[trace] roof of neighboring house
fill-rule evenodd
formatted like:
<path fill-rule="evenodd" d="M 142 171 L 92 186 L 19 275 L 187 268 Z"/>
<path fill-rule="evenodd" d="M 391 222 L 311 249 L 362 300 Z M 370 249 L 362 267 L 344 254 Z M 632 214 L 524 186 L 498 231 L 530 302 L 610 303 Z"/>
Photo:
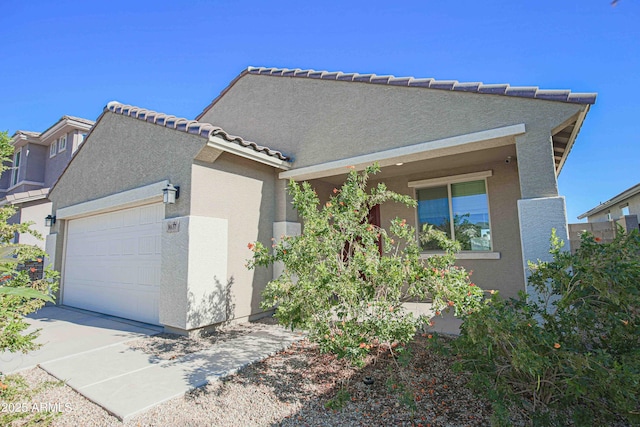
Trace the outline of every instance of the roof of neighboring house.
<path fill-rule="evenodd" d="M 67 125 L 88 130 L 94 125 L 95 121 L 73 116 L 65 115 L 44 131 L 42 132 L 36 132 L 20 130 L 16 131 L 12 137 L 12 140 L 14 144 L 19 140 L 24 139 L 31 138 L 40 140 L 35 142 L 43 143 L 47 138 Z"/>
<path fill-rule="evenodd" d="M 263 153 L 269 156 L 285 161 L 290 161 L 289 157 L 278 151 L 259 145 L 254 142 L 246 141 L 242 137 L 230 135 L 221 128 L 208 123 L 199 122 L 195 120 L 191 120 L 153 111 L 130 105 L 123 104 L 116 101 L 109 102 L 104 109 L 114 113 L 139 119 L 140 120 L 183 132 L 200 136 L 208 139 L 215 136 L 220 137 L 226 141 L 236 144 L 242 147 L 248 147 L 259 153 Z"/>
<path fill-rule="evenodd" d="M 23 135 L 30 137 L 36 138 L 40 136 L 42 134 L 38 132 L 27 131 L 21 130 L 19 130 L 14 133 L 13 137 L 20 134 Z"/>
<path fill-rule="evenodd" d="M 621 202 L 637 194 L 640 194 L 640 183 L 627 189 L 605 202 L 578 216 L 578 219 L 582 219 L 589 216 L 592 216 Z"/>
<path fill-rule="evenodd" d="M 196 119 L 200 119 L 239 79 L 248 74 L 284 77 L 289 77 L 341 81 L 397 86 L 434 89 L 452 91 L 458 91 L 538 99 L 583 104 L 595 104 L 597 93 L 573 93 L 569 90 L 556 90 L 540 89 L 535 86 L 511 86 L 507 84 L 485 84 L 481 82 L 460 82 L 456 80 L 438 80 L 431 78 L 397 77 L 390 75 L 385 75 L 350 73 L 345 73 L 338 71 L 320 71 L 309 69 L 299 69 L 256 67 L 250 66 L 239 74 L 204 110 Z"/>
<path fill-rule="evenodd" d="M 6 196 L 4 199 L 0 200 L 0 206 L 8 204 L 13 204 L 13 205 L 42 199 L 46 198 L 49 192 L 49 188 L 43 188 L 41 189 L 33 190 L 25 192 L 15 193 Z"/>

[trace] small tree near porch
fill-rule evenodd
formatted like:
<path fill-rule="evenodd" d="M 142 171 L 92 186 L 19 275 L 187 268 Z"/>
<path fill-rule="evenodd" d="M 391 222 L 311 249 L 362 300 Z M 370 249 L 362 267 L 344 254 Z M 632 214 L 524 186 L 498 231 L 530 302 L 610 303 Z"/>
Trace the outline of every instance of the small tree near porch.
<path fill-rule="evenodd" d="M 479 307 L 483 292 L 471 282 L 466 271 L 453 265 L 458 244 L 449 240 L 440 232 L 430 229 L 425 230 L 424 238 L 438 240 L 446 251 L 444 255 L 421 259 L 416 230 L 403 219 L 394 218 L 387 229 L 368 223 L 367 218 L 371 209 L 386 202 L 394 202 L 413 207 L 417 204 L 411 197 L 390 191 L 383 183 L 367 191 L 368 178 L 380 170 L 375 164 L 359 173 L 352 169 L 341 188 L 334 188 L 328 202 L 321 206 L 318 196 L 309 183 L 289 182 L 289 190 L 293 204 L 305 226 L 300 236 L 285 236 L 269 248 L 258 242 L 247 245 L 254 253 L 248 264 L 249 268 L 282 262 L 285 268 L 281 276 L 268 284 L 263 294 L 262 308 L 276 308 L 275 317 L 283 324 L 293 329 L 300 328 L 308 331 L 310 339 L 319 344 L 321 349 L 358 362 L 374 348 L 392 348 L 410 341 L 420 325 L 430 319 L 417 317 L 405 310 L 402 303 L 413 300 L 432 300 L 435 312 L 452 309 L 456 315 L 463 315 Z"/>

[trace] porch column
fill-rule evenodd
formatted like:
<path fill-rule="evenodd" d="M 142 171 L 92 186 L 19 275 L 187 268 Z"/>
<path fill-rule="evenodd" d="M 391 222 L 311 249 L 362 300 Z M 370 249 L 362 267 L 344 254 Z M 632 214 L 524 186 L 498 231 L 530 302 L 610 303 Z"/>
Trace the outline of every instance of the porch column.
<path fill-rule="evenodd" d="M 565 249 L 569 250 L 566 210 L 564 197 L 559 196 L 558 192 L 552 141 L 550 133 L 527 133 L 516 137 L 516 151 L 521 193 L 521 198 L 518 202 L 518 209 L 522 255 L 523 259 L 525 291 L 531 296 L 535 296 L 534 291 L 528 285 L 527 280 L 530 273 L 528 267 L 528 261 L 536 262 L 537 260 L 548 261 L 552 259 L 549 251 L 552 228 L 556 230 L 557 236 L 565 242 Z"/>
<path fill-rule="evenodd" d="M 283 236 L 292 236 L 301 234 L 302 225 L 298 220 L 297 213 L 293 207 L 291 198 L 287 192 L 288 180 L 284 179 L 277 179 L 275 189 L 275 220 L 273 224 L 273 233 L 274 243 L 279 243 Z M 284 265 L 280 262 L 273 264 L 273 280 L 277 279 L 282 273 L 284 269 Z"/>

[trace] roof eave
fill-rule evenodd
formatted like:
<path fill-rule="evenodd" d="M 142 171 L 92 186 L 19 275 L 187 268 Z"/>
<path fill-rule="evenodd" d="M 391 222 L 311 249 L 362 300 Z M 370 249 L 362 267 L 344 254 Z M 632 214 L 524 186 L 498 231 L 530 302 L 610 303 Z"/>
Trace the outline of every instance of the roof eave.
<path fill-rule="evenodd" d="M 573 146 L 588 112 L 591 106 L 588 103 L 583 110 L 579 114 L 571 136 L 568 141 L 567 146 L 558 166 L 556 172 L 556 176 L 559 176 L 564 165 Z"/>
<path fill-rule="evenodd" d="M 209 141 L 207 145 L 213 148 L 268 165 L 286 171 L 291 169 L 291 163 L 286 160 L 282 160 L 276 157 L 270 156 L 264 153 L 256 151 L 250 148 L 239 145 L 225 140 L 217 136 L 209 136 Z"/>
<path fill-rule="evenodd" d="M 637 184 L 632 187 L 625 190 L 617 195 L 586 212 L 577 217 L 579 219 L 583 219 L 589 216 L 592 216 L 606 209 L 619 203 L 624 200 L 634 196 L 637 194 L 640 194 L 640 184 Z"/>
<path fill-rule="evenodd" d="M 390 75 L 385 75 L 350 73 L 281 68 L 255 67 L 249 66 L 233 79 L 220 93 L 195 119 L 199 120 L 218 103 L 221 98 L 242 78 L 248 74 L 273 77 L 301 78 L 363 83 L 370 84 L 419 88 L 472 93 L 487 95 L 494 95 L 569 103 L 574 103 L 586 105 L 595 104 L 597 93 L 573 93 L 569 90 L 547 90 L 536 87 L 529 87 L 511 86 L 507 84 L 484 84 L 480 82 L 459 82 L 455 80 L 438 80 L 431 78 L 397 77 Z"/>

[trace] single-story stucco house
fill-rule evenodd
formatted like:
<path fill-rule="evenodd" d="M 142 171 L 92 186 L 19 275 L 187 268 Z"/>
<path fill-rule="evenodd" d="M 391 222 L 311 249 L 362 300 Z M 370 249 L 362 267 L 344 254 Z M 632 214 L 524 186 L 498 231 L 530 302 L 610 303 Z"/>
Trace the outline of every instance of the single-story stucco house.
<path fill-rule="evenodd" d="M 371 184 L 382 181 L 392 190 L 418 198 L 418 209 L 391 204 L 380 206 L 379 223 L 385 227 L 394 216 L 404 217 L 418 226 L 433 223 L 464 244 L 458 263 L 472 271 L 477 284 L 512 296 L 526 288 L 525 262 L 547 257 L 552 227 L 566 240 L 567 226 L 564 198 L 558 195 L 557 178 L 596 94 L 576 94 L 569 91 L 384 76 L 250 67 L 239 75 L 194 121 L 114 102 L 108 104 L 80 150 L 50 192 L 56 222 L 46 242 L 51 264 L 62 272 L 60 303 L 165 326 L 166 330 L 183 333 L 227 320 L 260 315 L 260 292 L 277 271 L 270 269 L 248 270 L 244 265 L 251 254 L 246 243 L 258 240 L 270 245 L 270 238 L 300 232 L 301 225 L 285 192 L 288 179 L 311 181 L 322 199 L 327 199 L 332 189 L 344 181 L 349 165 L 361 169 L 377 161 L 383 168 Z M 165 188 L 180 187 L 175 203 L 162 203 Z M 434 252 L 425 246 L 425 257 Z"/>

